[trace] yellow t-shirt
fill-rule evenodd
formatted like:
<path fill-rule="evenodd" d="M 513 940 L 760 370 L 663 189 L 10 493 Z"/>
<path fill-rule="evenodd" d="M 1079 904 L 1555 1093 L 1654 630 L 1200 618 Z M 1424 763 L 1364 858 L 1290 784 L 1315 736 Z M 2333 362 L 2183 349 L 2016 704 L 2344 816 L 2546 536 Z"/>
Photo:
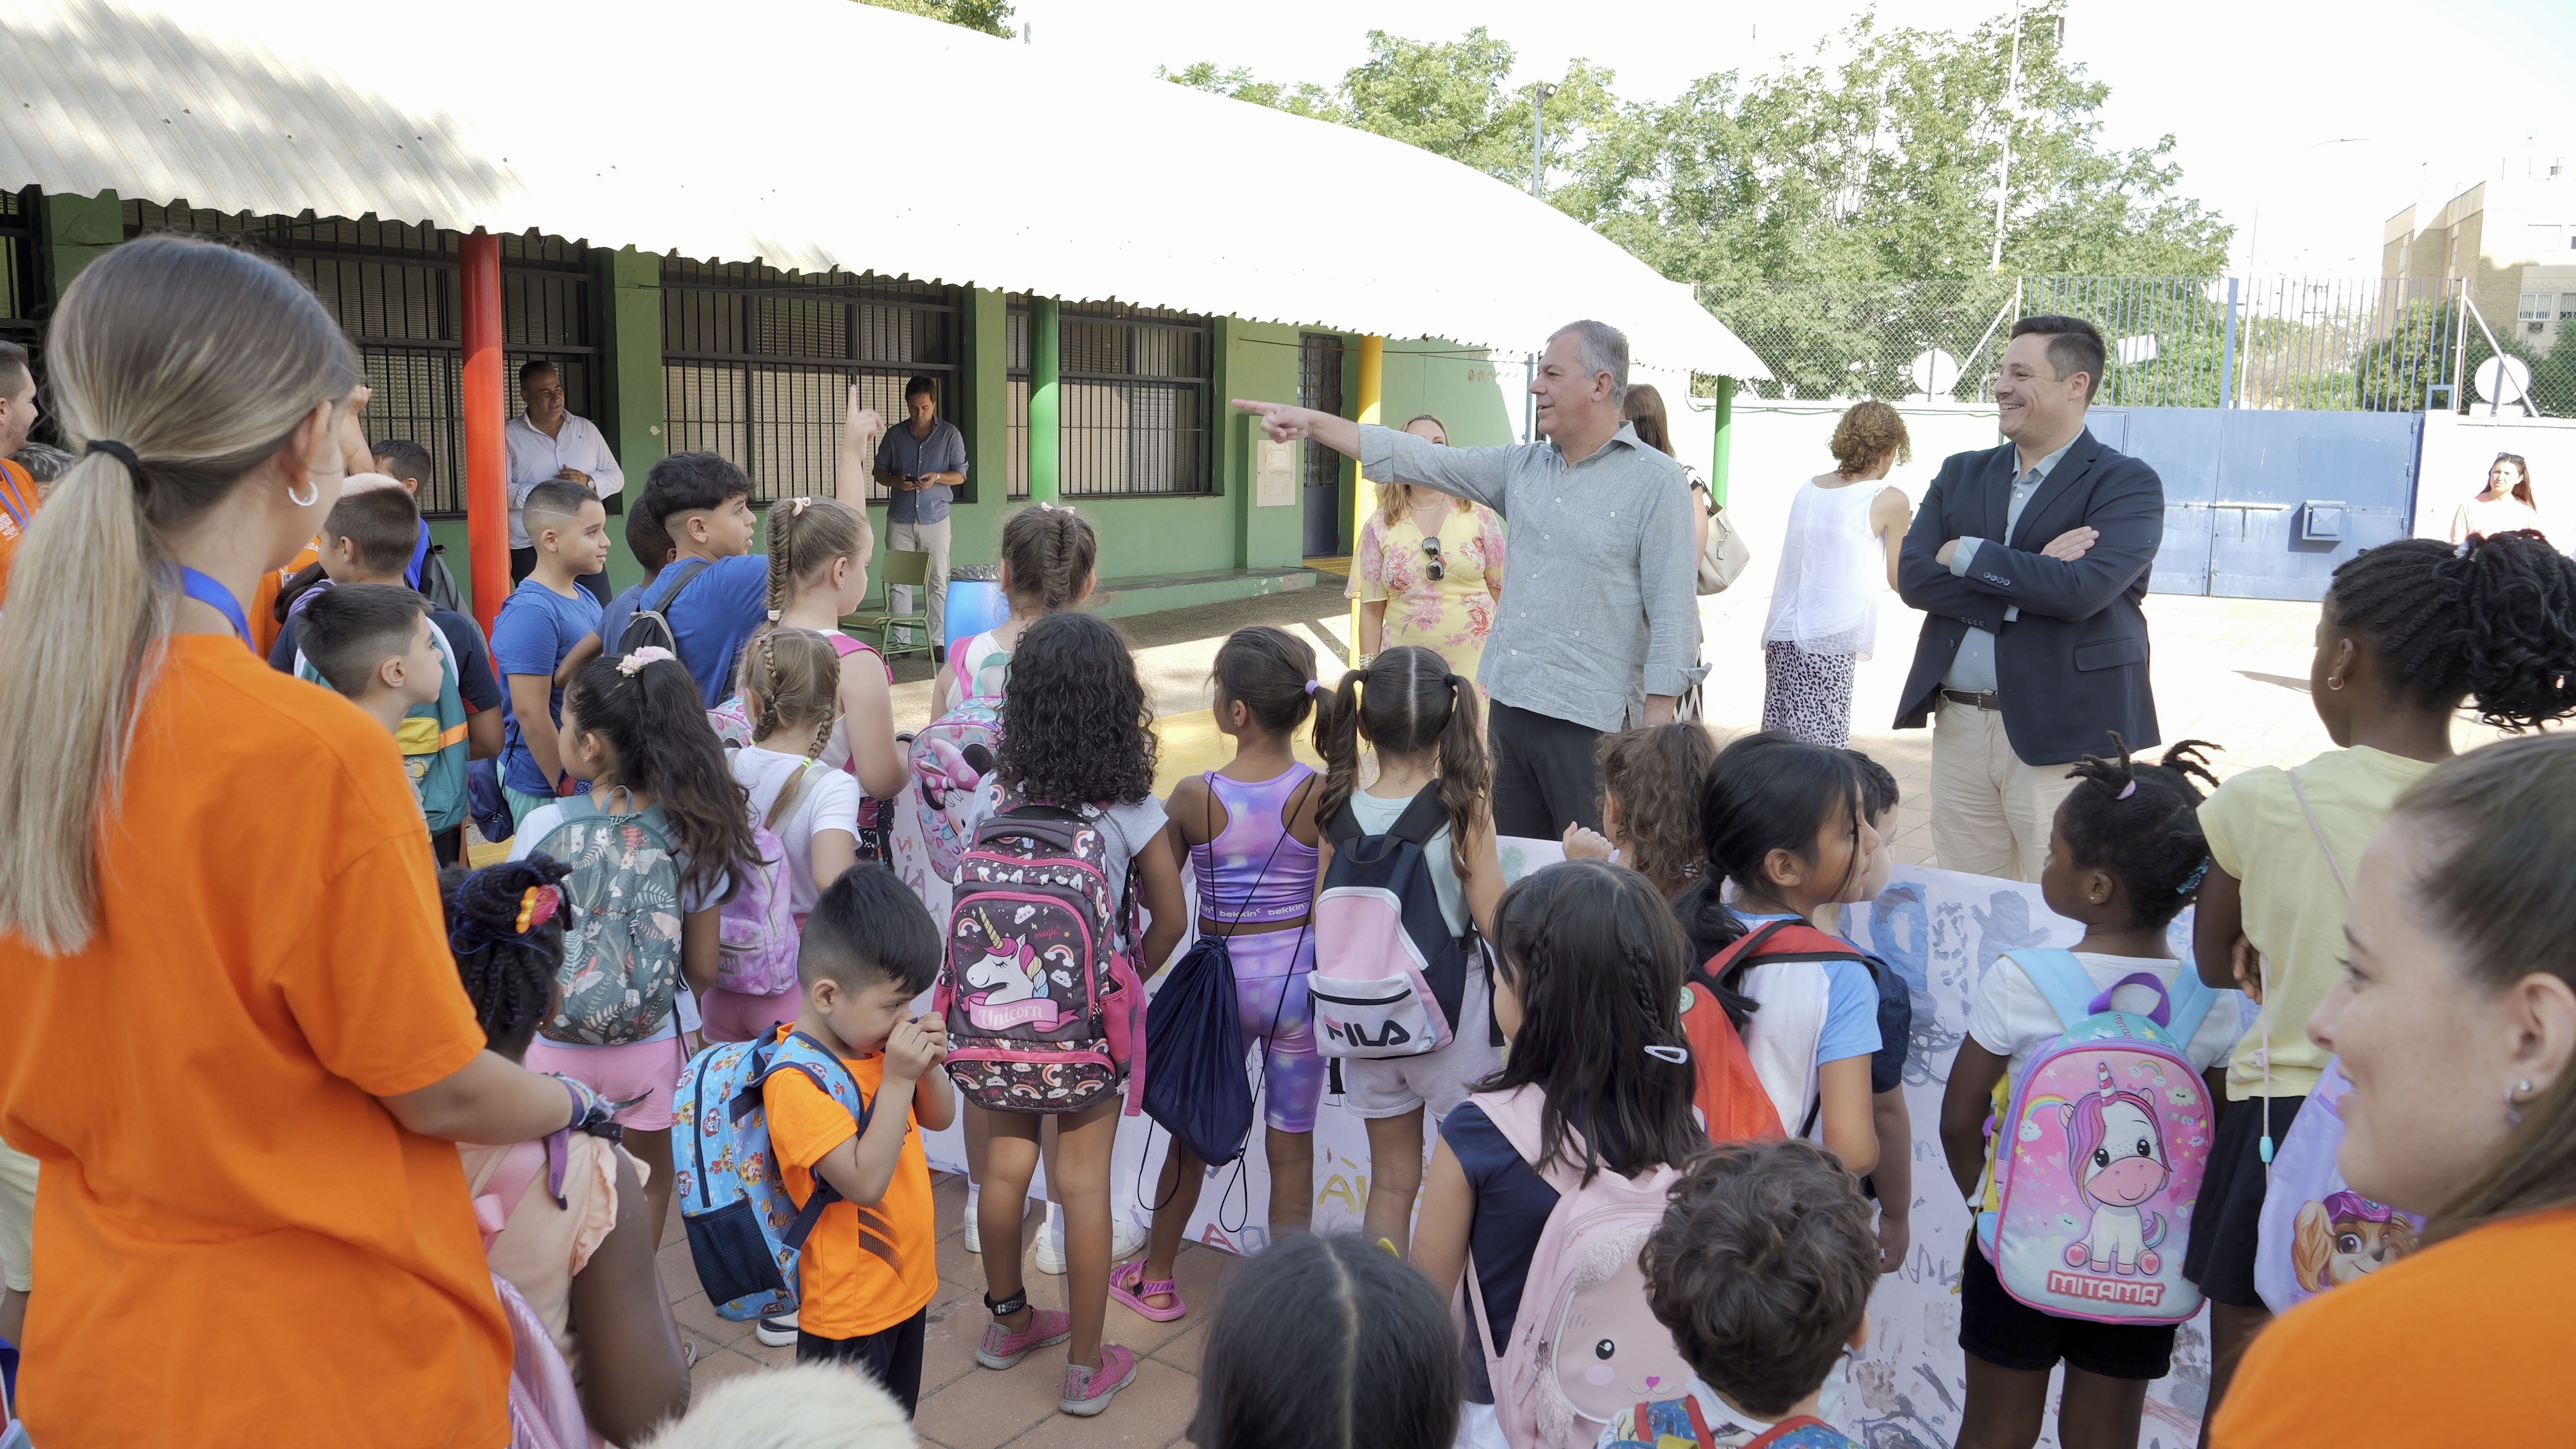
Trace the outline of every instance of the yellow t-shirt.
<path fill-rule="evenodd" d="M 2245 936 L 2264 957 L 2270 1007 L 2271 1096 L 2300 1097 L 2312 1091 L 2330 1055 L 2307 1037 L 2308 1019 L 2341 975 L 2348 900 L 2292 789 L 2287 771 L 2267 766 L 2237 774 L 2201 805 L 2199 815 L 2215 865 L 2240 881 Z M 2347 882 L 2357 869 L 2365 847 L 2404 790 L 2433 766 L 2364 746 L 2325 753 L 2295 768 L 2308 800 Z M 2263 1024 L 2259 1019 L 2232 1052 L 2226 1084 L 2231 1102 L 2264 1095 Z"/>
<path fill-rule="evenodd" d="M 824 1209 L 805 1245 L 799 1262 L 799 1328 L 817 1337 L 841 1340 L 863 1337 L 895 1326 L 925 1308 L 937 1290 L 936 1234 L 929 1172 L 916 1121 L 907 1132 L 899 1161 L 881 1202 L 859 1205 L 839 1200 Z M 801 1206 L 814 1192 L 813 1165 L 859 1132 L 853 1116 L 800 1072 L 787 1070 L 770 1077 L 763 1090 L 772 1148 L 791 1199 Z M 859 1059 L 843 1058 L 868 1102 L 875 1102 L 885 1074 L 882 1054 Z"/>

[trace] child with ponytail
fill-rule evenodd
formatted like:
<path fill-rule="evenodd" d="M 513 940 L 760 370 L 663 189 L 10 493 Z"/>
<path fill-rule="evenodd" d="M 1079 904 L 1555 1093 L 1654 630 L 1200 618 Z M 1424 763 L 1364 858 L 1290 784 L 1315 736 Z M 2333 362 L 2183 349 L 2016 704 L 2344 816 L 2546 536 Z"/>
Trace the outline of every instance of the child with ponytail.
<path fill-rule="evenodd" d="M 2158 764 L 2134 763 L 2122 742 L 2117 760 L 2084 757 L 2068 772 L 2078 782 L 2056 810 L 2040 886 L 2048 909 L 2085 927 L 2071 950 L 2093 988 L 2108 993 L 2113 1009 L 2143 1014 L 2157 1009 L 2159 992 L 2129 980 L 2141 974 L 2169 987 L 2185 968 L 2167 946 L 2167 928 L 2205 880 L 2210 858 L 2196 814 L 2203 796 L 2194 779 L 2215 783 L 2202 758 L 2205 741 L 2184 741 L 2167 750 Z M 1981 1449 L 2028 1449 L 2041 1430 L 2053 1370 L 2065 1364 L 2056 1431 L 2065 1449 L 2127 1449 L 2137 1443 L 2147 1384 L 2169 1371 L 2176 1326 L 2059 1317 L 2012 1296 L 1972 1232 L 1962 1271 L 1959 1340 L 1969 1363 L 1959 1443 Z M 1998 1207 L 1987 1125 L 2037 1052 L 2069 1027 L 2032 975 L 2010 958 L 1996 961 L 1980 980 L 1943 1099 L 1939 1133 L 1953 1178 L 1979 1211 Z M 2212 1005 L 2181 1049 L 2194 1071 L 2208 1072 L 2234 1037 L 2235 1012 L 2224 1002 Z M 2151 1273 L 2157 1268 L 2152 1238 L 2134 1266 Z"/>
<path fill-rule="evenodd" d="M 1316 960 L 1312 918 L 1319 864 L 1318 782 L 1314 770 L 1293 758 L 1293 738 L 1313 706 L 1315 656 L 1309 645 L 1276 627 L 1258 626 L 1236 631 L 1219 649 L 1214 664 L 1216 727 L 1236 741 L 1236 758 L 1222 769 L 1178 782 L 1166 806 L 1176 861 L 1196 869 L 1200 933 L 1227 938 L 1241 1037 L 1262 1050 L 1270 1179 L 1269 1229 L 1274 1239 L 1308 1226 L 1313 1202 L 1312 1136 L 1327 1064 L 1316 1052 L 1308 982 Z M 1175 1139 L 1155 1194 L 1150 1254 L 1142 1261 L 1123 1264 L 1111 1277 L 1111 1295 L 1149 1319 L 1168 1322 L 1187 1312 L 1173 1282 L 1175 1259 L 1205 1178 L 1205 1164 Z"/>
<path fill-rule="evenodd" d="M 689 1370 L 659 1277 L 637 1165 L 611 1135 L 571 1132 L 513 1146 L 460 1145 L 466 1178 L 484 1225 L 490 1269 L 513 1286 L 541 1321 L 572 1371 L 589 1426 L 612 1444 L 630 1443 L 688 1404 Z M 523 1060 L 540 1026 L 553 1012 L 567 918 L 560 889 L 570 867 L 540 855 L 472 871 L 450 867 L 439 880 L 450 949 L 489 1049 L 513 1062 Z"/>
<path fill-rule="evenodd" d="M 1399 646 L 1379 652 L 1367 670 L 1348 672 L 1322 708 L 1316 733 L 1328 767 L 1317 817 L 1324 832 L 1345 812 L 1364 836 L 1390 831 L 1417 795 L 1435 791 L 1448 819 L 1423 849 L 1444 921 L 1453 938 L 1490 934 L 1504 882 L 1487 799 L 1492 775 L 1479 722 L 1479 697 L 1471 681 L 1449 670 L 1440 655 L 1419 646 Z M 1424 1164 L 1424 1120 L 1441 1121 L 1495 1065 L 1486 956 L 1470 942 L 1466 983 L 1450 1043 L 1421 1056 L 1342 1061 L 1346 1107 L 1366 1122 L 1372 1161 L 1364 1233 L 1401 1251 L 1408 1238 Z M 1361 741 L 1374 748 L 1379 772 L 1367 788 L 1359 787 Z M 1332 846 L 1328 837 L 1321 842 L 1317 888 L 1331 865 Z"/>
<path fill-rule="evenodd" d="M 1097 536 L 1090 522 L 1069 507 L 1037 503 L 1012 515 L 1004 524 L 1000 548 L 1000 585 L 1012 609 L 1007 621 L 960 644 L 942 666 L 932 687 L 933 718 L 967 698 L 998 699 L 1004 695 L 1012 653 L 1029 625 L 1037 619 L 1079 605 L 1096 587 Z"/>
<path fill-rule="evenodd" d="M 736 875 L 755 864 L 744 789 L 734 781 L 690 673 L 669 651 L 648 647 L 621 658 L 599 658 L 583 668 L 565 692 L 560 740 L 564 771 L 591 787 L 586 797 L 545 802 L 520 820 L 510 859 L 542 852 L 576 868 L 567 895 L 572 914 L 559 981 L 566 997 L 528 1052 L 531 1066 L 579 1080 L 623 1107 L 617 1114 L 630 1149 L 648 1170 L 645 1188 L 655 1243 L 659 1242 L 671 1195 L 672 1092 L 685 1059 L 676 1007 L 679 989 L 702 993 L 713 984 L 719 961 L 719 908 L 734 893 Z"/>
<path fill-rule="evenodd" d="M 1691 1109 L 1694 1079 L 1678 1009 L 1689 948 L 1661 894 L 1637 872 L 1599 861 L 1567 861 L 1524 877 L 1494 905 L 1493 1014 L 1510 1046 L 1502 1065 L 1442 1120 L 1410 1256 L 1445 1301 L 1453 1297 L 1472 1258 L 1487 1335 L 1469 1334 L 1498 1346 L 1511 1344 L 1529 1267 L 1560 1193 L 1498 1127 L 1484 1104 L 1529 1088 L 1538 1092 L 1540 1161 L 1577 1169 L 1586 1183 L 1602 1172 L 1633 1179 L 1663 1166 L 1685 1166 L 1709 1149 Z M 1486 1446 L 1499 1441 L 1493 1388 L 1484 1356 L 1470 1352 L 1469 1393 L 1459 1442 Z"/>
<path fill-rule="evenodd" d="M 2322 604 L 2308 691 L 2335 749 L 2287 770 L 2266 767 L 2235 774 L 2199 810 L 2213 865 L 2198 895 L 2193 949 L 2204 982 L 2239 986 L 2262 1004 L 2261 1016 L 2234 1049 L 2225 1080 L 2227 1099 L 2187 1249 L 2185 1274 L 2211 1301 L 2212 1385 L 2205 1424 L 2216 1420 L 2240 1354 L 2271 1316 L 2254 1286 L 2257 1225 L 2267 1180 L 2265 1144 L 2282 1142 L 2331 1055 L 2308 1034 L 2310 1016 L 2344 974 L 2348 887 L 2367 844 L 2408 788 L 2452 755 L 2455 718 L 2468 705 L 2485 725 L 2517 733 L 2576 714 L 2576 564 L 2536 533 L 2518 530 L 2451 544 L 2425 539 L 2397 540 L 2362 552 L 2338 567 Z"/>
<path fill-rule="evenodd" d="M 888 859 L 891 804 L 905 783 L 905 761 L 896 744 L 890 697 L 891 670 L 875 649 L 840 630 L 839 619 L 857 608 L 867 593 L 874 538 L 864 511 L 836 499 L 799 497 L 773 504 L 769 517 L 767 606 L 772 627 L 806 632 L 828 643 L 840 660 L 835 697 L 839 713 L 817 758 L 825 766 L 847 772 L 862 794 L 857 816 L 857 860 Z M 758 651 L 756 644 L 745 647 L 743 669 L 748 674 Z"/>

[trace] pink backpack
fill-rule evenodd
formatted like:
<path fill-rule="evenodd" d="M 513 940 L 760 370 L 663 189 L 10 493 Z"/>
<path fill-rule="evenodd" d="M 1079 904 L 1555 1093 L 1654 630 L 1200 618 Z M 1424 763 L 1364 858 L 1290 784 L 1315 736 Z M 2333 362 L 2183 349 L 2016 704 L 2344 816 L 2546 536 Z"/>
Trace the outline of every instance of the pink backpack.
<path fill-rule="evenodd" d="M 490 1278 L 512 1333 L 514 1353 L 507 1403 L 512 1436 L 509 1449 L 587 1449 L 592 1442 L 576 1384 L 546 1325 L 510 1282 L 494 1272 Z M 559 1134 L 554 1138 L 517 1144 L 491 1172 L 473 1205 L 487 1251 L 540 1173 L 546 1174 L 549 1190 L 559 1198 L 564 1168 Z"/>
<path fill-rule="evenodd" d="M 1588 1449 L 1616 1415 L 1644 1401 L 1674 1398 L 1686 1392 L 1692 1371 L 1648 1305 L 1639 1252 L 1662 1217 L 1678 1171 L 1666 1164 L 1630 1179 L 1604 1168 L 1582 1183 L 1582 1143 L 1569 1124 L 1559 1157 L 1540 1163 L 1542 1092 L 1534 1085 L 1499 1093 L 1477 1093 L 1469 1098 L 1523 1158 L 1560 1195 L 1532 1253 L 1509 1345 L 1495 1346 L 1472 1257 L 1466 1274 L 1471 1310 L 1489 1373 L 1499 1425 L 1511 1449 Z"/>
<path fill-rule="evenodd" d="M 777 832 L 780 823 L 791 817 L 815 763 L 801 760 L 793 777 L 782 787 L 767 814 L 751 821 L 755 864 L 744 867 L 739 890 L 719 910 L 720 957 L 716 985 L 746 996 L 777 997 L 796 986 L 800 936 L 791 908 L 791 887 L 788 873 L 795 866 Z"/>

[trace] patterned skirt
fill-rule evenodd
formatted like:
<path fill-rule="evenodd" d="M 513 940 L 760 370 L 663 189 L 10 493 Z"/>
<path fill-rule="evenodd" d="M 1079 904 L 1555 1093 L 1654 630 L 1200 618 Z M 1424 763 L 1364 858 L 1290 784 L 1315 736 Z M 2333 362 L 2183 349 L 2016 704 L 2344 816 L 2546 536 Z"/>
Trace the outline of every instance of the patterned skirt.
<path fill-rule="evenodd" d="M 1802 740 L 1834 748 L 1848 748 L 1850 733 L 1850 712 L 1855 683 L 1856 655 L 1813 655 L 1789 640 L 1766 643 L 1766 682 L 1763 713 L 1763 729 L 1784 732 Z"/>

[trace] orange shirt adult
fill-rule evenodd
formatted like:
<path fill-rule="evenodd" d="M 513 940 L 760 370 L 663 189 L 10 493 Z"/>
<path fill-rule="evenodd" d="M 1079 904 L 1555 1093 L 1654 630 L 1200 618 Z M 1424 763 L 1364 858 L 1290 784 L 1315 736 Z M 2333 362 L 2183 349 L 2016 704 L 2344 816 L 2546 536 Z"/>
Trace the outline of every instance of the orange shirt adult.
<path fill-rule="evenodd" d="M 837 1340 L 863 1337 L 898 1325 L 926 1307 L 937 1289 L 936 1238 L 931 1183 L 916 1119 L 909 1123 L 900 1158 L 881 1202 L 863 1206 L 841 1201 L 824 1208 L 800 1256 L 799 1328 L 807 1334 Z M 773 1151 L 792 1200 L 802 1206 L 813 1194 L 812 1166 L 859 1132 L 854 1117 L 799 1071 L 773 1075 L 763 1092 Z M 868 1102 L 875 1102 L 884 1077 L 884 1057 L 880 1054 L 861 1059 L 843 1058 Z"/>
<path fill-rule="evenodd" d="M 319 561 L 320 539 L 311 540 L 282 570 L 261 573 L 248 608 L 248 617 L 252 632 L 252 643 L 261 658 L 267 658 L 284 626 L 275 614 L 275 605 L 285 579 Z"/>
<path fill-rule="evenodd" d="M 41 502 L 38 488 L 31 476 L 22 466 L 6 458 L 0 458 L 0 605 L 4 605 L 15 553 L 20 546 Z"/>
<path fill-rule="evenodd" d="M 2576 1208 L 2524 1214 L 2477 1228 L 2320 1295 L 2264 1328 L 2246 1354 L 2213 1427 L 2212 1444 L 2226 1449 L 2312 1444 L 2348 1449 L 2429 1444 L 2495 1445 L 2567 1443 L 2576 1402 L 2566 1370 L 2568 1304 L 2576 1299 Z"/>
<path fill-rule="evenodd" d="M 497 1449 L 508 1442 L 506 1391 L 512 1345 L 485 1266 L 456 1147 L 406 1131 L 375 1098 L 424 1088 L 465 1067 L 484 1046 L 446 945 L 425 829 L 389 735 L 333 693 L 271 670 L 231 635 L 179 635 L 138 710 L 119 808 L 100 827 L 98 925 L 85 951 L 56 959 L 0 935 L 0 1134 L 43 1163 L 34 1245 L 48 1290 L 32 1298 L 20 1409 L 45 1449 L 230 1445 Z M 272 808 L 281 789 L 297 798 L 291 813 Z"/>

